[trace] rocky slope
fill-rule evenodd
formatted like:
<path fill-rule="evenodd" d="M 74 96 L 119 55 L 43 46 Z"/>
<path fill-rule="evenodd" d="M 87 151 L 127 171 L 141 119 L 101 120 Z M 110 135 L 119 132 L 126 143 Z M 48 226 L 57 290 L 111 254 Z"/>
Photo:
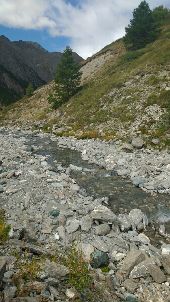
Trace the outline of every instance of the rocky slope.
<path fill-rule="evenodd" d="M 28 85 L 28 83 L 32 83 L 35 88 L 39 87 L 53 79 L 57 65 L 59 62 L 62 54 L 58 52 L 51 53 L 47 51 L 38 44 L 37 43 L 21 41 L 12 42 L 4 36 L 0 36 L 0 69 L 1 73 L 0 84 L 0 102 L 1 104 L 5 102 L 7 103 L 15 99 L 21 97 L 25 93 L 25 89 Z M 75 53 L 75 58 L 78 62 L 82 61 L 82 58 Z"/>
<path fill-rule="evenodd" d="M 159 226 L 148 220 L 147 216 L 140 209 L 132 209 L 127 213 L 115 214 L 108 206 L 108 198 L 97 198 L 87 195 L 86 191 L 78 186 L 71 174 L 71 170 L 81 168 L 71 165 L 65 168 L 58 161 L 55 166 L 51 166 L 49 156 L 41 155 L 36 152 L 41 148 L 41 143 L 37 145 L 37 140 L 46 141 L 47 145 L 56 140 L 61 148 L 69 146 L 81 150 L 84 160 L 97 161 L 99 165 L 104 165 L 104 154 L 117 147 L 103 142 L 79 141 L 61 138 L 51 135 L 35 132 L 0 128 L 0 135 L 0 165 L 0 207 L 6 212 L 6 223 L 0 212 L 0 274 L 1 302 L 34 302 L 51 301 L 64 302 L 68 301 L 87 302 L 119 302 L 123 301 L 148 302 L 168 302 L 170 295 L 169 285 L 170 279 L 170 238 L 163 225 Z M 112 158 L 107 158 L 107 167 L 112 169 Z M 8 239 L 7 226 L 3 227 L 5 223 L 11 226 Z M 161 165 L 163 160 L 160 156 L 159 160 Z M 164 157 L 169 158 L 168 152 Z M 72 247 L 74 241 L 76 249 Z M 84 150 L 88 147 L 88 153 Z M 103 155 L 99 154 L 103 150 Z M 139 158 L 139 153 L 135 158 Z"/>
<path fill-rule="evenodd" d="M 52 131 L 59 135 L 71 135 L 81 138 L 85 138 L 122 139 L 128 142 L 132 137 L 140 135 L 144 138 L 146 144 L 153 146 L 152 140 L 155 139 L 159 142 L 161 147 L 169 146 L 169 137 L 170 111 L 169 107 L 170 91 L 170 26 L 166 25 L 163 29 L 158 39 L 144 49 L 132 52 L 125 52 L 124 46 L 122 40 L 113 43 L 85 62 L 82 68 L 83 75 L 82 82 L 84 85 L 81 91 L 66 104 L 56 111 L 52 111 L 47 101 L 49 91 L 53 89 L 52 86 L 45 86 L 36 92 L 32 98 L 28 99 L 23 99 L 10 109 L 7 113 L 1 114 L 4 123 L 20 124 L 27 126 L 32 124 L 45 130 Z"/>

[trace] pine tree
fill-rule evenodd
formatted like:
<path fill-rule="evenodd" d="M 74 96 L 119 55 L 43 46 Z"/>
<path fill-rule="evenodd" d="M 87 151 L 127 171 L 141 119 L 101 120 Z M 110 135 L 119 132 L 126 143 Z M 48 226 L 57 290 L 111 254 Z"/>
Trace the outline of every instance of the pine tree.
<path fill-rule="evenodd" d="M 138 7 L 133 12 L 133 18 L 134 19 L 130 20 L 130 23 L 126 29 L 125 27 L 126 34 L 124 38 L 124 41 L 127 49 L 134 50 L 136 50 L 144 47 L 149 43 L 155 40 L 157 35 L 157 30 L 153 17 L 152 12 L 149 7 L 148 3 L 146 1 L 142 1 Z"/>
<path fill-rule="evenodd" d="M 80 67 L 78 63 L 76 63 L 73 57 L 73 53 L 71 48 L 67 46 L 62 56 L 60 63 L 58 64 L 55 78 L 55 82 L 56 86 L 55 87 L 55 91 L 54 95 L 50 95 L 49 98 L 49 102 L 53 103 L 53 108 L 57 108 L 69 100 L 72 96 L 76 94 L 80 86 L 80 82 L 81 76 Z"/>
<path fill-rule="evenodd" d="M 26 89 L 26 96 L 30 97 L 31 96 L 33 95 L 34 89 L 32 83 L 29 83 Z"/>

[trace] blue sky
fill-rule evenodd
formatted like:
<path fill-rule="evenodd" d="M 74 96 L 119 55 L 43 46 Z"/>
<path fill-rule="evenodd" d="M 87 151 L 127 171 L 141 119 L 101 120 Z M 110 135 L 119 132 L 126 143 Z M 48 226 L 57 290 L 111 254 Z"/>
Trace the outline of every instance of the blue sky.
<path fill-rule="evenodd" d="M 139 0 L 82 0 L 0 0 L 0 34 L 7 36 L 10 40 L 24 40 L 37 42 L 50 51 L 61 51 L 69 44 L 73 49 L 75 51 L 85 58 L 95 53 L 108 44 L 124 35 L 124 29 L 127 25 L 132 15 L 133 9 L 137 7 L 141 1 Z M 170 0 L 147 0 L 151 8 L 162 4 L 163 5 L 170 8 Z"/>

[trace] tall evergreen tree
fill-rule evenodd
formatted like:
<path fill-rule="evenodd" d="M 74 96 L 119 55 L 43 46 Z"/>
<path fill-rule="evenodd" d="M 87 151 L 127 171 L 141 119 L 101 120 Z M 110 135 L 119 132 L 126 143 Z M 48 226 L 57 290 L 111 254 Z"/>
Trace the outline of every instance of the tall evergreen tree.
<path fill-rule="evenodd" d="M 78 90 L 80 86 L 80 81 L 81 77 L 80 66 L 79 64 L 75 62 L 73 55 L 72 49 L 70 47 L 66 47 L 66 48 L 62 56 L 60 63 L 58 64 L 55 79 L 56 86 L 54 95 L 49 96 L 49 101 L 54 104 L 53 105 L 54 108 L 57 108 L 70 99 Z"/>
<path fill-rule="evenodd" d="M 148 4 L 146 1 L 142 1 L 138 7 L 133 12 L 133 19 L 130 20 L 130 23 L 126 29 L 125 27 L 126 34 L 124 38 L 125 44 L 127 48 L 128 49 L 132 50 L 136 50 L 144 47 L 149 43 L 155 40 L 157 35 L 157 30 L 156 26 L 154 22 L 153 16 Z"/>
<path fill-rule="evenodd" d="M 34 89 L 32 83 L 29 83 L 26 89 L 26 96 L 30 97 L 31 96 L 33 95 Z"/>

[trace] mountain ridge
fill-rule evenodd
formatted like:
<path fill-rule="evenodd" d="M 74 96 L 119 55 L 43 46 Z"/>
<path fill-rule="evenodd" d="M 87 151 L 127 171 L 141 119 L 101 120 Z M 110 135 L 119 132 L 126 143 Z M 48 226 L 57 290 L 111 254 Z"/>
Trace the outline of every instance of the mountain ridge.
<path fill-rule="evenodd" d="M 5 102 L 7 103 L 19 98 L 24 95 L 25 89 L 29 83 L 33 84 L 34 88 L 38 88 L 38 87 L 43 85 L 54 79 L 56 69 L 63 53 L 57 52 L 49 52 L 42 47 L 38 43 L 34 42 L 24 41 L 15 41 L 11 42 L 8 38 L 4 36 L 0 36 L 0 61 L 1 71 L 3 68 L 3 73 L 1 74 L 0 85 L 0 103 L 4 104 Z M 75 59 L 79 62 L 83 60 L 83 59 L 75 53 L 74 54 Z M 2 91 L 6 92 L 6 99 L 3 95 Z M 9 94 L 14 97 L 8 98 Z"/>

